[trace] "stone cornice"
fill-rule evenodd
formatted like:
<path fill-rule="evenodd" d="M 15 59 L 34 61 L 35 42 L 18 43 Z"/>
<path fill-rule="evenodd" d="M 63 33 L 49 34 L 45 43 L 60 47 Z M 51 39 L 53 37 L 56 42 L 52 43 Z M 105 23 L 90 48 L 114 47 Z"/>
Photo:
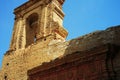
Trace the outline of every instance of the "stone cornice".
<path fill-rule="evenodd" d="M 64 38 L 66 38 L 68 34 L 68 33 L 63 27 L 59 27 L 55 32 L 62 36 Z"/>
<path fill-rule="evenodd" d="M 62 5 L 63 4 L 65 0 L 58 0 L 58 2 Z"/>
<path fill-rule="evenodd" d="M 26 9 L 34 4 L 38 3 L 39 1 L 40 3 L 40 5 L 46 5 L 52 1 L 53 0 L 45 0 L 47 1 L 39 0 L 33 0 L 29 1 L 18 7 L 14 9 L 14 14 L 16 14 Z"/>
<path fill-rule="evenodd" d="M 46 5 L 52 1 L 54 0 L 29 0 L 29 1 L 14 9 L 14 14 L 15 14 L 24 10 L 36 3 L 39 2 L 41 2 L 41 5 Z M 62 5 L 63 4 L 65 0 L 58 0 L 58 2 Z"/>
<path fill-rule="evenodd" d="M 66 38 L 68 34 L 68 32 L 63 28 L 65 27 L 61 26 L 58 22 L 53 22 L 53 28 L 52 32 L 54 32 L 58 34 L 64 38 Z"/>
<path fill-rule="evenodd" d="M 55 7 L 54 11 L 62 20 L 64 18 L 65 14 L 64 13 L 60 8 L 56 7 Z"/>

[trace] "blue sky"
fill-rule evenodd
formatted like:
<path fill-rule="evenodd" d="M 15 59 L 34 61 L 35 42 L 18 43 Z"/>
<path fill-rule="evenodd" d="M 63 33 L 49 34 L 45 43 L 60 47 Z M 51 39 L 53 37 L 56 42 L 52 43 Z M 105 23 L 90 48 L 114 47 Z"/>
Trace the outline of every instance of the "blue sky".
<path fill-rule="evenodd" d="M 98 30 L 103 30 L 107 28 L 108 27 L 118 25 L 120 24 L 120 0 L 66 0 L 65 5 L 64 3 L 63 9 L 65 13 L 64 24 L 63 24 L 65 28 L 66 28 L 69 33 L 67 40 L 78 37 L 91 32 Z M 9 3 L 8 0 L 0 0 L 0 37 L 1 35 L 0 42 L 0 65 L 1 67 L 2 57 L 3 59 L 3 54 L 8 50 L 12 34 L 12 31 L 14 23 L 14 16 L 13 12 L 14 8 L 15 8 L 23 3 L 27 1 L 28 0 L 9 0 Z"/>

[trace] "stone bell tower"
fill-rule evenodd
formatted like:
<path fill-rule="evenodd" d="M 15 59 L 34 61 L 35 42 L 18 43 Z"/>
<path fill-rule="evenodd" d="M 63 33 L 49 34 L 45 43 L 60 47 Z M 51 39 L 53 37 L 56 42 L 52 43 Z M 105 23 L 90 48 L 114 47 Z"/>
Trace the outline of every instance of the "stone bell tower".
<path fill-rule="evenodd" d="M 57 40 L 64 41 L 68 33 L 67 32 L 63 27 L 63 22 L 64 14 L 62 10 L 62 6 L 64 2 L 64 0 L 29 0 L 29 1 L 15 9 L 14 12 L 15 16 L 15 20 L 13 34 L 10 46 L 10 50 L 24 49 L 25 48 L 32 44 L 39 42 L 47 41 L 48 39 L 48 42 L 52 40 Z"/>
<path fill-rule="evenodd" d="M 62 25 L 63 23 L 64 14 L 62 10 L 62 6 L 64 2 L 64 0 L 30 0 L 18 7 L 14 10 L 15 17 L 15 21 L 14 26 L 12 38 L 10 46 L 10 49 L 5 53 L 2 64 L 2 69 L 0 69 L 0 80 L 28 80 L 28 70 L 43 64 L 44 62 L 48 62 L 55 59 L 56 58 L 61 55 L 63 55 L 63 54 L 59 52 L 63 52 L 66 50 L 62 51 L 58 51 L 58 53 L 56 53 L 54 52 L 58 49 L 54 50 L 57 44 L 60 43 L 60 44 L 64 43 L 66 37 L 68 33 L 67 32 Z M 61 50 L 59 47 L 58 50 Z M 62 49 L 65 47 L 61 46 L 63 47 Z"/>

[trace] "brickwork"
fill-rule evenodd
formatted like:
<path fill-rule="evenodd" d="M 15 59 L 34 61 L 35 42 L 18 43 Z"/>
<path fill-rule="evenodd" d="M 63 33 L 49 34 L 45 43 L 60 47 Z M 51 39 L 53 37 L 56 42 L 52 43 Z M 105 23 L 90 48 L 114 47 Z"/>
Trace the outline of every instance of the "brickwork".
<path fill-rule="evenodd" d="M 41 43 L 39 43 L 32 45 L 25 49 L 16 50 L 16 51 L 7 52 L 4 57 L 2 68 L 2 79 L 3 79 L 5 74 L 7 74 L 9 79 L 14 80 L 12 79 L 19 80 L 27 80 L 27 71 L 37 66 L 39 66 L 45 63 L 46 62 L 50 62 L 56 59 L 56 58 L 60 58 L 66 55 L 71 54 L 77 51 L 83 51 L 88 50 L 97 46 L 98 46 L 109 43 L 119 45 L 120 42 L 118 40 L 120 37 L 118 36 L 120 33 L 119 31 L 120 29 L 119 25 L 118 27 L 114 27 L 106 30 L 106 31 L 97 32 L 89 34 L 73 40 L 64 42 L 60 42 L 56 40 L 51 41 L 50 43 L 45 45 L 45 43 L 48 43 L 47 40 Z M 101 40 L 99 41 L 98 41 L 99 39 Z M 95 38 L 90 38 L 93 37 Z M 101 39 L 99 38 L 103 38 Z M 109 34 L 111 35 L 108 35 Z M 117 36 L 119 37 L 116 37 Z M 116 66 L 117 68 L 117 65 Z"/>
<path fill-rule="evenodd" d="M 29 79 L 30 80 L 118 80 L 120 79 L 119 76 L 120 65 L 117 64 L 117 69 L 115 66 L 112 61 L 114 61 L 115 64 L 117 62 L 113 60 L 118 59 L 116 56 L 111 56 L 113 55 L 116 55 L 116 53 L 120 55 L 118 52 L 120 51 L 120 46 L 110 45 L 112 44 L 107 44 L 105 45 L 104 45 L 97 47 L 84 51 L 78 51 L 63 57 L 61 59 L 57 59 L 53 61 L 42 65 L 32 69 L 28 71 Z M 113 70 L 116 69 L 118 70 Z"/>
<path fill-rule="evenodd" d="M 38 66 L 42 65 L 46 63 L 53 62 L 54 60 L 64 58 L 64 56 L 66 56 L 70 54 L 74 54 L 76 52 L 84 51 L 92 49 L 97 49 L 94 47 L 100 46 L 106 44 L 113 44 L 119 46 L 120 44 L 120 26 L 112 27 L 108 29 L 101 31 L 94 32 L 75 39 L 73 39 L 69 41 L 65 41 L 65 39 L 67 35 L 67 31 L 63 28 L 62 23 L 64 17 L 64 13 L 62 11 L 62 5 L 64 1 L 65 0 L 29 0 L 29 1 L 19 7 L 15 9 L 14 14 L 15 12 L 15 22 L 13 32 L 10 48 L 5 54 L 3 60 L 2 67 L 0 73 L 0 80 L 26 80 L 29 78 L 28 73 L 27 75 L 28 71 L 33 69 Z M 114 59 L 115 63 L 114 62 L 115 68 L 116 66 L 115 70 L 119 70 L 119 65 L 117 65 L 119 62 L 119 58 Z M 35 20 L 31 20 L 31 15 L 34 14 L 34 13 L 38 15 Z M 74 72 L 76 75 L 76 69 L 77 68 L 74 67 L 70 68 L 70 73 Z M 88 64 L 84 64 L 86 65 L 81 65 L 78 70 L 84 69 L 81 67 L 86 67 L 90 65 Z M 37 31 L 36 28 L 30 29 L 33 27 L 29 27 L 32 25 L 37 26 Z M 60 75 L 63 75 L 64 71 L 61 71 Z M 69 57 L 68 61 L 73 59 L 71 59 Z M 31 38 L 27 36 L 32 36 L 32 38 Z M 93 62 L 97 64 L 98 63 L 93 61 Z M 29 34 L 32 33 L 33 35 Z M 64 73 L 67 74 L 67 73 L 68 72 Z M 35 37 L 35 42 L 34 40 Z M 98 52 L 100 51 L 99 49 Z M 56 63 L 55 66 L 57 65 Z M 116 72 L 119 73 L 120 73 L 120 72 Z"/>
<path fill-rule="evenodd" d="M 106 52 L 108 51 L 107 46 L 108 45 L 102 45 L 104 46 L 96 47 L 96 49 L 91 49 L 87 51 L 76 52 L 63 57 L 61 59 L 57 59 L 49 63 L 44 64 L 41 66 L 35 68 L 29 71 L 28 70 L 29 80 L 97 80 L 101 79 L 103 80 L 107 80 L 106 66 L 105 62 L 106 64 Z M 98 51 L 99 49 L 99 53 Z"/>

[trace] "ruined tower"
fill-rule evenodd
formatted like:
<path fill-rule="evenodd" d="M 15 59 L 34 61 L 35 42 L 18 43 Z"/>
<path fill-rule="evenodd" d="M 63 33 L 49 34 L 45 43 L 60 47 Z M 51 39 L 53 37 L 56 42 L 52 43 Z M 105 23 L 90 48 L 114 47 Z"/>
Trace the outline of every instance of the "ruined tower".
<path fill-rule="evenodd" d="M 62 6 L 64 2 L 64 0 L 30 0 L 25 3 L 14 10 L 15 18 L 15 22 L 14 26 L 12 39 L 11 41 L 10 48 L 4 55 L 3 61 L 2 63 L 2 67 L 0 70 L 0 80 L 120 80 L 120 26 L 112 27 L 102 31 L 97 31 L 80 37 L 69 41 L 65 41 L 65 39 L 68 33 L 67 32 L 63 27 L 62 23 L 63 23 L 64 14 L 62 10 Z"/>
<path fill-rule="evenodd" d="M 29 0 L 29 1 L 20 6 L 14 10 L 15 18 L 15 22 L 14 27 L 13 34 L 10 47 L 10 50 L 14 50 L 21 49 L 25 48 L 32 44 L 45 41 L 47 40 L 52 41 L 50 40 L 55 40 L 64 41 L 67 35 L 67 31 L 63 28 L 63 22 L 64 14 L 62 10 L 62 6 L 64 2 L 64 0 Z"/>
<path fill-rule="evenodd" d="M 64 42 L 68 34 L 68 32 L 64 29 L 63 24 L 63 22 L 64 14 L 62 10 L 62 6 L 65 0 L 30 0 L 18 7 L 14 10 L 15 18 L 13 33 L 11 41 L 9 50 L 6 52 L 4 57 L 2 67 L 2 71 L 0 75 L 1 80 L 27 80 L 27 70 L 29 70 L 31 68 L 41 64 L 45 60 L 50 61 L 52 58 L 52 56 L 50 60 L 50 56 L 46 57 L 46 52 L 38 51 L 39 50 L 43 50 L 43 48 L 49 49 L 48 48 L 47 46 L 57 42 Z M 47 52 L 48 55 L 51 52 Z M 35 46 L 34 47 L 34 48 L 31 47 Z M 30 54 L 33 53 L 33 55 Z M 29 59 L 26 58 L 29 57 Z M 39 57 L 38 59 L 36 58 Z M 36 62 L 31 62 L 34 61 Z M 20 77 L 21 76 L 23 77 Z"/>

